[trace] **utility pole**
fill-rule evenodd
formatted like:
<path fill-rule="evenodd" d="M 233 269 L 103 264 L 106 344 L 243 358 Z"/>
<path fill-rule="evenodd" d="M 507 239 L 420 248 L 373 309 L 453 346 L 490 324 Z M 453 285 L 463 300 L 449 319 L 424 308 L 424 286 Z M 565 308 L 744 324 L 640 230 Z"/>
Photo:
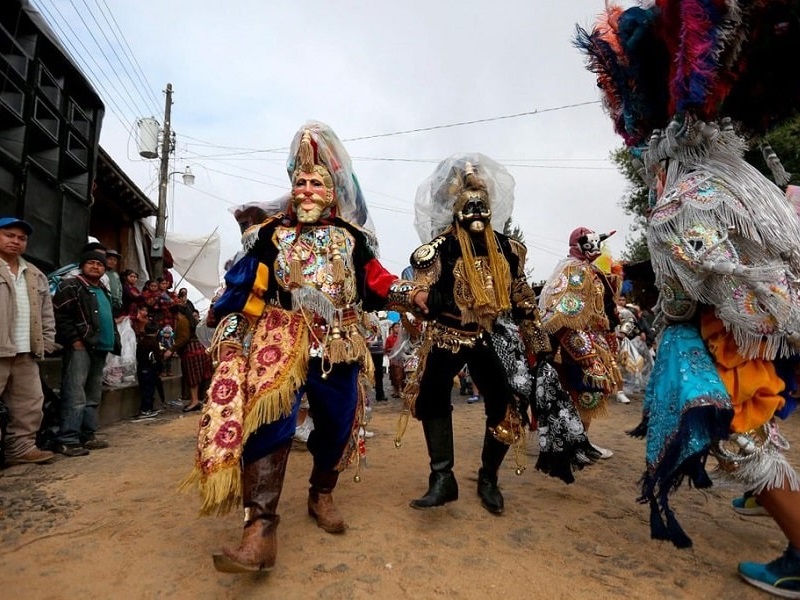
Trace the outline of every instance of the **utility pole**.
<path fill-rule="evenodd" d="M 171 120 L 172 86 L 169 82 L 166 87 L 166 94 L 164 120 L 159 178 L 158 207 L 155 234 L 152 244 L 151 254 L 153 270 L 153 278 L 161 277 L 164 272 L 164 257 L 167 193 L 169 174 L 169 156 L 171 149 Z"/>

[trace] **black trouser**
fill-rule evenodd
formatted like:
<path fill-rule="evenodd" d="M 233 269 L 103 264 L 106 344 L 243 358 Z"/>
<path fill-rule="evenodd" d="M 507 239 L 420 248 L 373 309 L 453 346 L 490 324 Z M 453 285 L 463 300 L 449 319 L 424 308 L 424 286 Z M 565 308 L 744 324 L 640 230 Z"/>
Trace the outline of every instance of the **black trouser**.
<path fill-rule="evenodd" d="M 383 384 L 384 373 L 383 368 L 383 353 L 371 353 L 371 357 L 374 365 L 374 385 L 376 401 L 382 401 L 386 399 Z"/>
<path fill-rule="evenodd" d="M 420 378 L 420 388 L 415 407 L 415 416 L 420 420 L 449 417 L 451 410 L 450 396 L 452 391 L 454 378 L 466 362 L 472 380 L 484 398 L 484 407 L 488 426 L 492 427 L 498 424 L 504 419 L 508 404 L 514 400 L 506 372 L 493 350 L 485 340 L 479 340 L 473 348 L 463 347 L 456 353 L 433 346 L 428 356 L 424 371 Z"/>

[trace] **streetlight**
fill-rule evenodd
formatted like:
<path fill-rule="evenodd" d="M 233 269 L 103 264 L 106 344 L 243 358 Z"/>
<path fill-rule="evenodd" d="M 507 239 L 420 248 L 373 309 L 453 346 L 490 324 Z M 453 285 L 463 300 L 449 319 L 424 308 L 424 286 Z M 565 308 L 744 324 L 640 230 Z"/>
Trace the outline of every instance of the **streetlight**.
<path fill-rule="evenodd" d="M 175 175 L 181 175 L 183 185 L 191 187 L 194 186 L 195 180 L 195 176 L 191 170 L 190 166 L 187 165 L 183 171 L 173 171 L 168 174 L 168 178 L 171 178 Z M 169 221 L 169 230 L 170 232 L 174 231 L 175 202 L 174 185 L 173 186 L 173 192 L 168 211 L 165 216 L 165 230 L 167 227 L 166 221 Z"/>

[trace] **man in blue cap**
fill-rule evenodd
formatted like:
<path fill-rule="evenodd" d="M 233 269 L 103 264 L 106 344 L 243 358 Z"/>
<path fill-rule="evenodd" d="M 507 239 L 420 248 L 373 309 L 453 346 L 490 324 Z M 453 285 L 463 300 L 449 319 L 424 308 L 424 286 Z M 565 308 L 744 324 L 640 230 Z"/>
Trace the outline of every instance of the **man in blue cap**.
<path fill-rule="evenodd" d="M 36 359 L 55 350 L 55 320 L 46 277 L 41 271 L 22 257 L 33 229 L 26 221 L 12 217 L 1 217 L 0 222 L 0 397 L 7 407 L 9 415 L 6 445 L 6 461 L 8 465 L 46 462 L 52 458 L 54 453 L 36 448 L 36 435 L 43 417 L 42 407 L 44 398 Z"/>

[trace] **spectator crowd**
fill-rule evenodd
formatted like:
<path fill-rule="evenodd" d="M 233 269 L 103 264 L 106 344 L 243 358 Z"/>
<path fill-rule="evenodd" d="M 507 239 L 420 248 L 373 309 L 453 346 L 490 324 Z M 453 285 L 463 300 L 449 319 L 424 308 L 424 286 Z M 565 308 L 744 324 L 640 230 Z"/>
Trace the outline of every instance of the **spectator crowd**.
<path fill-rule="evenodd" d="M 157 279 L 145 281 L 140 288 L 138 274 L 129 268 L 119 272 L 124 256 L 95 241 L 84 245 L 78 262 L 62 267 L 48 276 L 23 258 L 30 237 L 36 235 L 30 223 L 15 217 L 1 217 L 0 222 L 0 410 L 0 464 L 10 465 L 49 462 L 56 452 L 68 457 L 83 456 L 109 446 L 108 440 L 98 436 L 100 404 L 104 383 L 139 383 L 140 407 L 136 420 L 152 419 L 161 412 L 154 407 L 157 393 L 163 407 L 166 403 L 161 378 L 172 375 L 174 356 L 180 361 L 186 405 L 182 407 L 185 412 L 200 410 L 201 387 L 210 380 L 213 363 L 195 334 L 199 316 L 184 287 L 175 294 L 169 270 Z M 47 386 L 40 374 L 38 361 L 48 355 L 61 357 L 61 383 L 57 394 Z M 113 377 L 111 373 L 123 366 L 130 368 L 130 382 L 123 376 Z"/>

